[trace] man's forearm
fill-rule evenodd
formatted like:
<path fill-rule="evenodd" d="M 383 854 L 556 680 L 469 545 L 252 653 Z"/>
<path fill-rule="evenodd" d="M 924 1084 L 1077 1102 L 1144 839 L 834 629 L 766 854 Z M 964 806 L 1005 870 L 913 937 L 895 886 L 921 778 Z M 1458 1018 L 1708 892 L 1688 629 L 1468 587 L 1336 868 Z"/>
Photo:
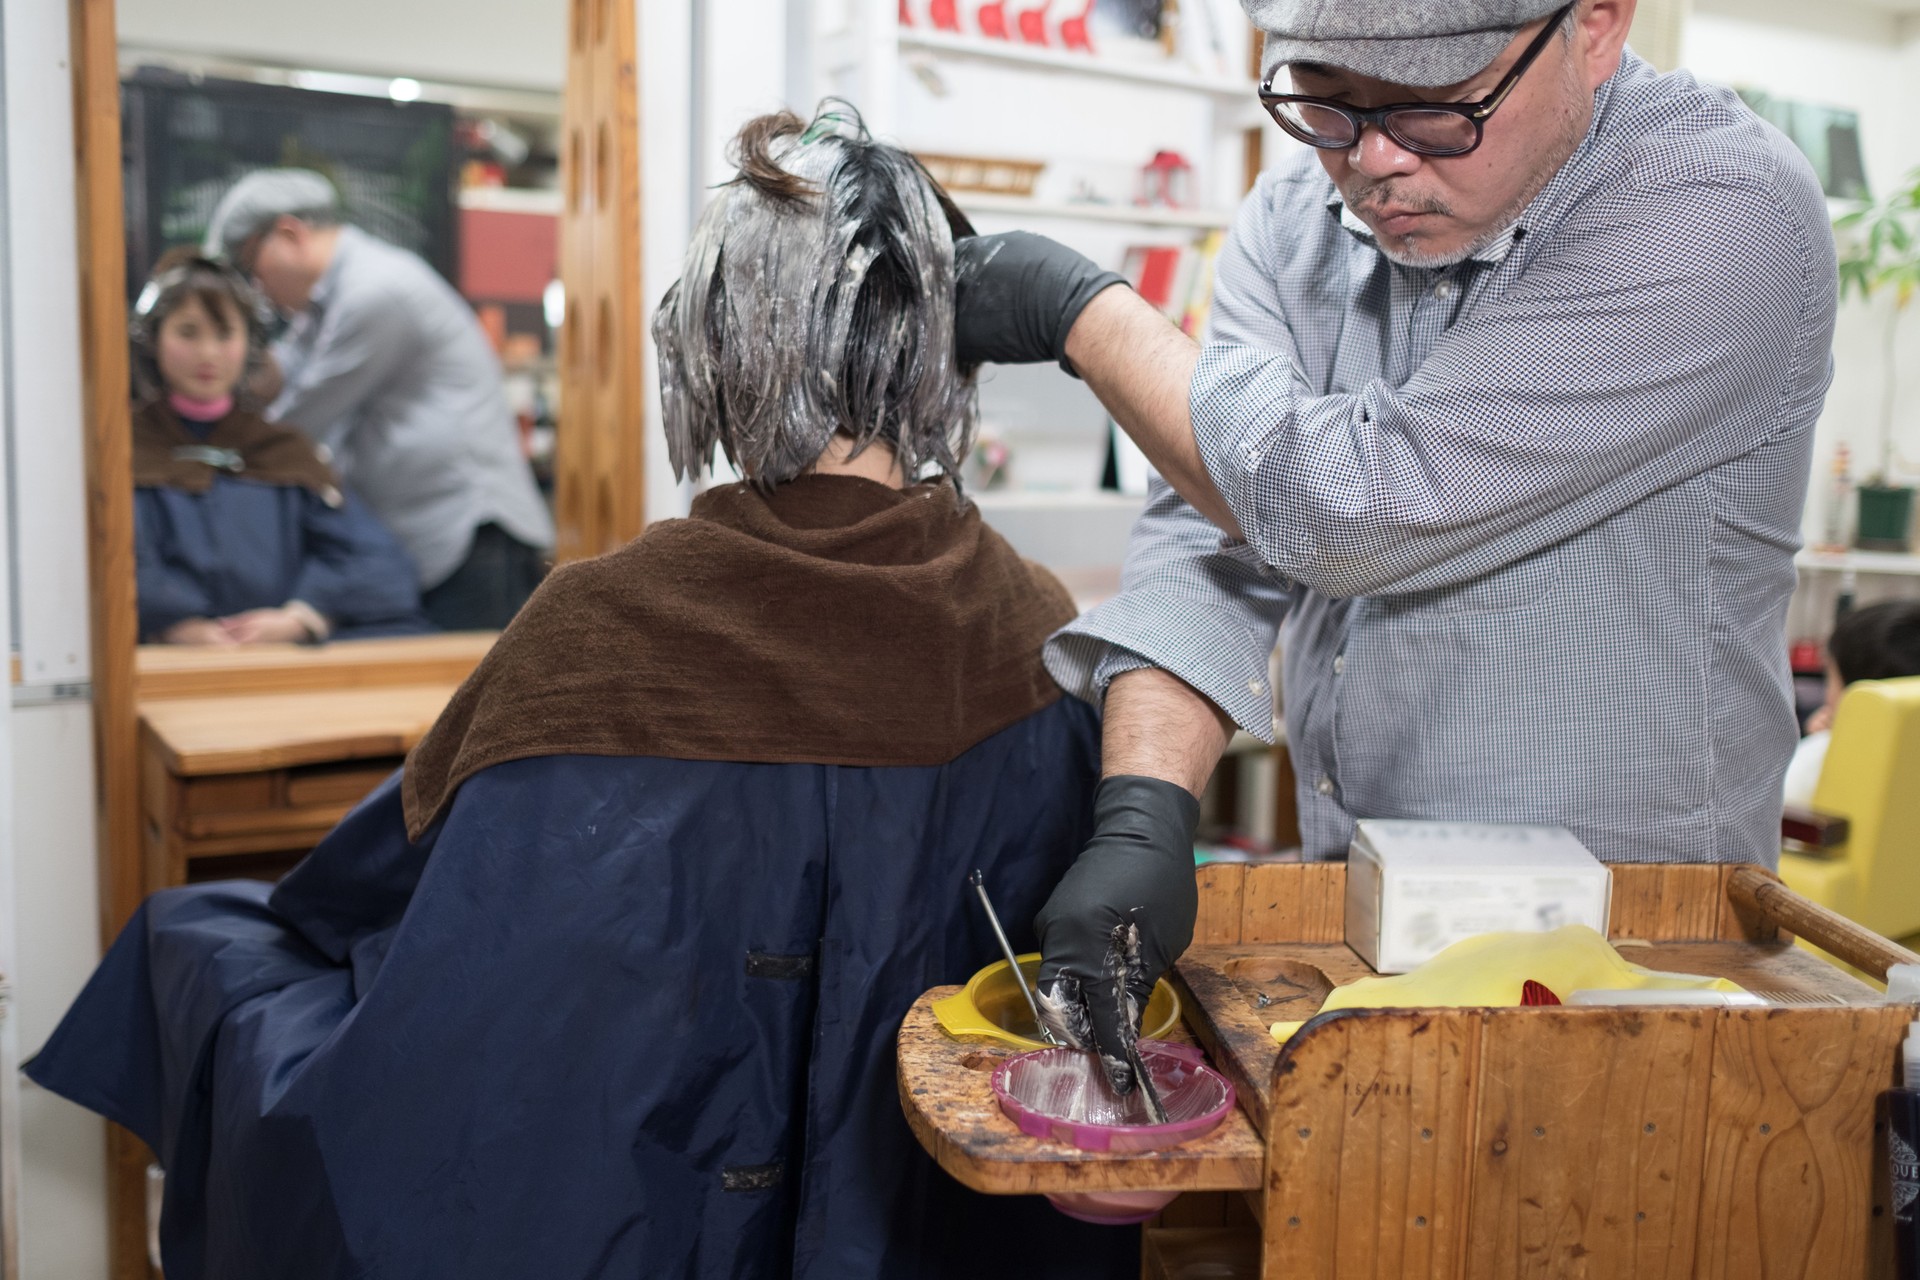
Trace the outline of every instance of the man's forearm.
<path fill-rule="evenodd" d="M 1103 777 L 1139 775 L 1175 783 L 1197 796 L 1204 790 L 1233 732 L 1232 721 L 1211 702 L 1176 677 L 1158 669 L 1144 668 L 1122 673 L 1113 679 L 1105 695 L 1103 719 Z"/>
<path fill-rule="evenodd" d="M 1076 371 L 1161 474 L 1181 496 L 1232 538 L 1243 536 L 1235 518 L 1207 472 L 1194 437 L 1188 402 L 1189 388 L 1198 359 L 1197 345 L 1130 289 L 1113 286 L 1096 295 L 1073 325 L 1066 343 L 1067 356 Z"/>

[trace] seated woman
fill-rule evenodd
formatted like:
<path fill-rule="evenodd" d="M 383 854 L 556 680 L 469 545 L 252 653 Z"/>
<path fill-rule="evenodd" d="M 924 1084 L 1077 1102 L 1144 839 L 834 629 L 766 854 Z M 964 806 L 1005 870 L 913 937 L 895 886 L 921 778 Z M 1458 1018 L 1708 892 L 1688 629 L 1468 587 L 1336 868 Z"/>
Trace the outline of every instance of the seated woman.
<path fill-rule="evenodd" d="M 612 555 L 559 568 L 539 589 L 406 763 L 276 888 L 234 882 L 169 890 L 145 903 L 28 1073 L 143 1136 L 168 1172 L 161 1238 L 169 1277 L 811 1277 L 823 1280 L 979 1275 L 1005 1258 L 1045 1277 L 1137 1276 L 1137 1232 L 1072 1223 L 1033 1197 L 976 1197 L 945 1177 L 910 1137 L 895 1090 L 893 1040 L 906 1009 L 929 986 L 960 981 L 998 955 L 989 926 L 966 896 L 969 871 L 980 868 L 1016 941 L 1086 839 L 1099 750 L 1091 708 L 1061 695 L 1040 664 L 1041 641 L 1074 612 L 1063 588 L 984 525 L 955 482 L 975 416 L 971 373 L 954 367 L 952 238 L 965 222 L 907 153 L 874 142 L 845 108 L 807 123 L 785 113 L 752 121 L 736 141 L 741 174 L 713 200 L 655 321 L 673 460 L 682 473 L 710 464 L 716 444 L 746 473 Z"/>
<path fill-rule="evenodd" d="M 147 642 L 198 644 L 316 641 L 431 631 L 421 608 L 415 567 L 372 513 L 342 491 L 333 472 L 298 430 L 269 424 L 241 403 L 244 380 L 266 351 L 257 298 L 240 274 L 225 266 L 178 249 L 162 259 L 137 306 L 132 326 L 133 371 L 143 396 L 133 415 L 136 574 L 140 635 Z"/>

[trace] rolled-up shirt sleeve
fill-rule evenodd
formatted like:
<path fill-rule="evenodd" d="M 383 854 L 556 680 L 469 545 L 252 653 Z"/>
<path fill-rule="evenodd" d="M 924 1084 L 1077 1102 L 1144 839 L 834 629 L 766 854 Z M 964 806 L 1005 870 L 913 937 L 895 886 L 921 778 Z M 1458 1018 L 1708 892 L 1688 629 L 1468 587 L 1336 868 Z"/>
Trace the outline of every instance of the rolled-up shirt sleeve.
<path fill-rule="evenodd" d="M 1657 223 L 1659 200 L 1597 201 L 1554 229 L 1554 242 L 1533 246 L 1531 267 L 1507 292 L 1468 310 L 1401 387 L 1377 379 L 1353 394 L 1307 395 L 1290 354 L 1236 339 L 1229 326 L 1205 345 L 1189 392 L 1195 435 L 1211 476 L 1262 561 L 1328 598 L 1403 593 L 1455 586 L 1509 565 L 1761 444 L 1779 425 L 1790 389 L 1806 385 L 1808 362 L 1827 358 L 1806 341 L 1814 308 L 1831 305 L 1832 245 L 1812 242 L 1766 175 L 1724 175 L 1706 200 L 1697 186 L 1688 193 L 1687 216 Z M 1729 260 L 1729 244 L 1749 247 L 1751 259 Z"/>
<path fill-rule="evenodd" d="M 1266 741 L 1274 741 L 1274 699 L 1267 673 L 1277 628 L 1288 604 L 1286 585 L 1262 566 L 1245 545 L 1224 543 L 1221 532 L 1156 477 L 1147 504 L 1132 533 L 1122 573 L 1122 592 L 1062 629 L 1048 643 L 1044 660 L 1056 681 L 1070 693 L 1099 706 L 1109 682 L 1124 671 L 1151 666 L 1170 672 L 1211 700 L 1243 728 Z"/>

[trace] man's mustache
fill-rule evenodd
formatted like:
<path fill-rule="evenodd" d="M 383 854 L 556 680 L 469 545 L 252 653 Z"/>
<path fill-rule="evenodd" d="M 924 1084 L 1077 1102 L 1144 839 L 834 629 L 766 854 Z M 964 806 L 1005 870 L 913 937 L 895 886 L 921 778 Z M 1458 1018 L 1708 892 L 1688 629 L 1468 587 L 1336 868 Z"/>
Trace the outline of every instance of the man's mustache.
<path fill-rule="evenodd" d="M 1392 185 L 1392 180 L 1361 181 L 1343 195 L 1349 207 L 1357 214 L 1383 214 L 1389 207 L 1396 213 L 1430 213 L 1450 216 L 1453 212 L 1450 206 L 1436 198 L 1402 190 Z"/>

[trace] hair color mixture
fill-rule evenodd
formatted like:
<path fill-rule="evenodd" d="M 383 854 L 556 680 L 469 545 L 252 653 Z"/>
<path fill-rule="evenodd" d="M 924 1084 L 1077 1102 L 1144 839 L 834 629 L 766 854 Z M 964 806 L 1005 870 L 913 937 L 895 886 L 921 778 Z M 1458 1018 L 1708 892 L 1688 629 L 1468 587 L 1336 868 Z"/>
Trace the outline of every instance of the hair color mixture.
<path fill-rule="evenodd" d="M 682 478 L 711 465 L 715 444 L 754 483 L 770 487 L 810 469 L 837 433 L 851 438 L 856 452 L 879 440 L 893 446 L 910 481 L 932 466 L 954 477 L 969 447 L 976 411 L 974 378 L 955 361 L 953 239 L 972 229 L 910 153 L 874 141 L 851 106 L 828 99 L 810 124 L 787 112 L 758 117 L 739 131 L 731 155 L 740 173 L 709 203 L 696 228 L 680 280 L 669 289 L 654 320 L 670 459 Z"/>

